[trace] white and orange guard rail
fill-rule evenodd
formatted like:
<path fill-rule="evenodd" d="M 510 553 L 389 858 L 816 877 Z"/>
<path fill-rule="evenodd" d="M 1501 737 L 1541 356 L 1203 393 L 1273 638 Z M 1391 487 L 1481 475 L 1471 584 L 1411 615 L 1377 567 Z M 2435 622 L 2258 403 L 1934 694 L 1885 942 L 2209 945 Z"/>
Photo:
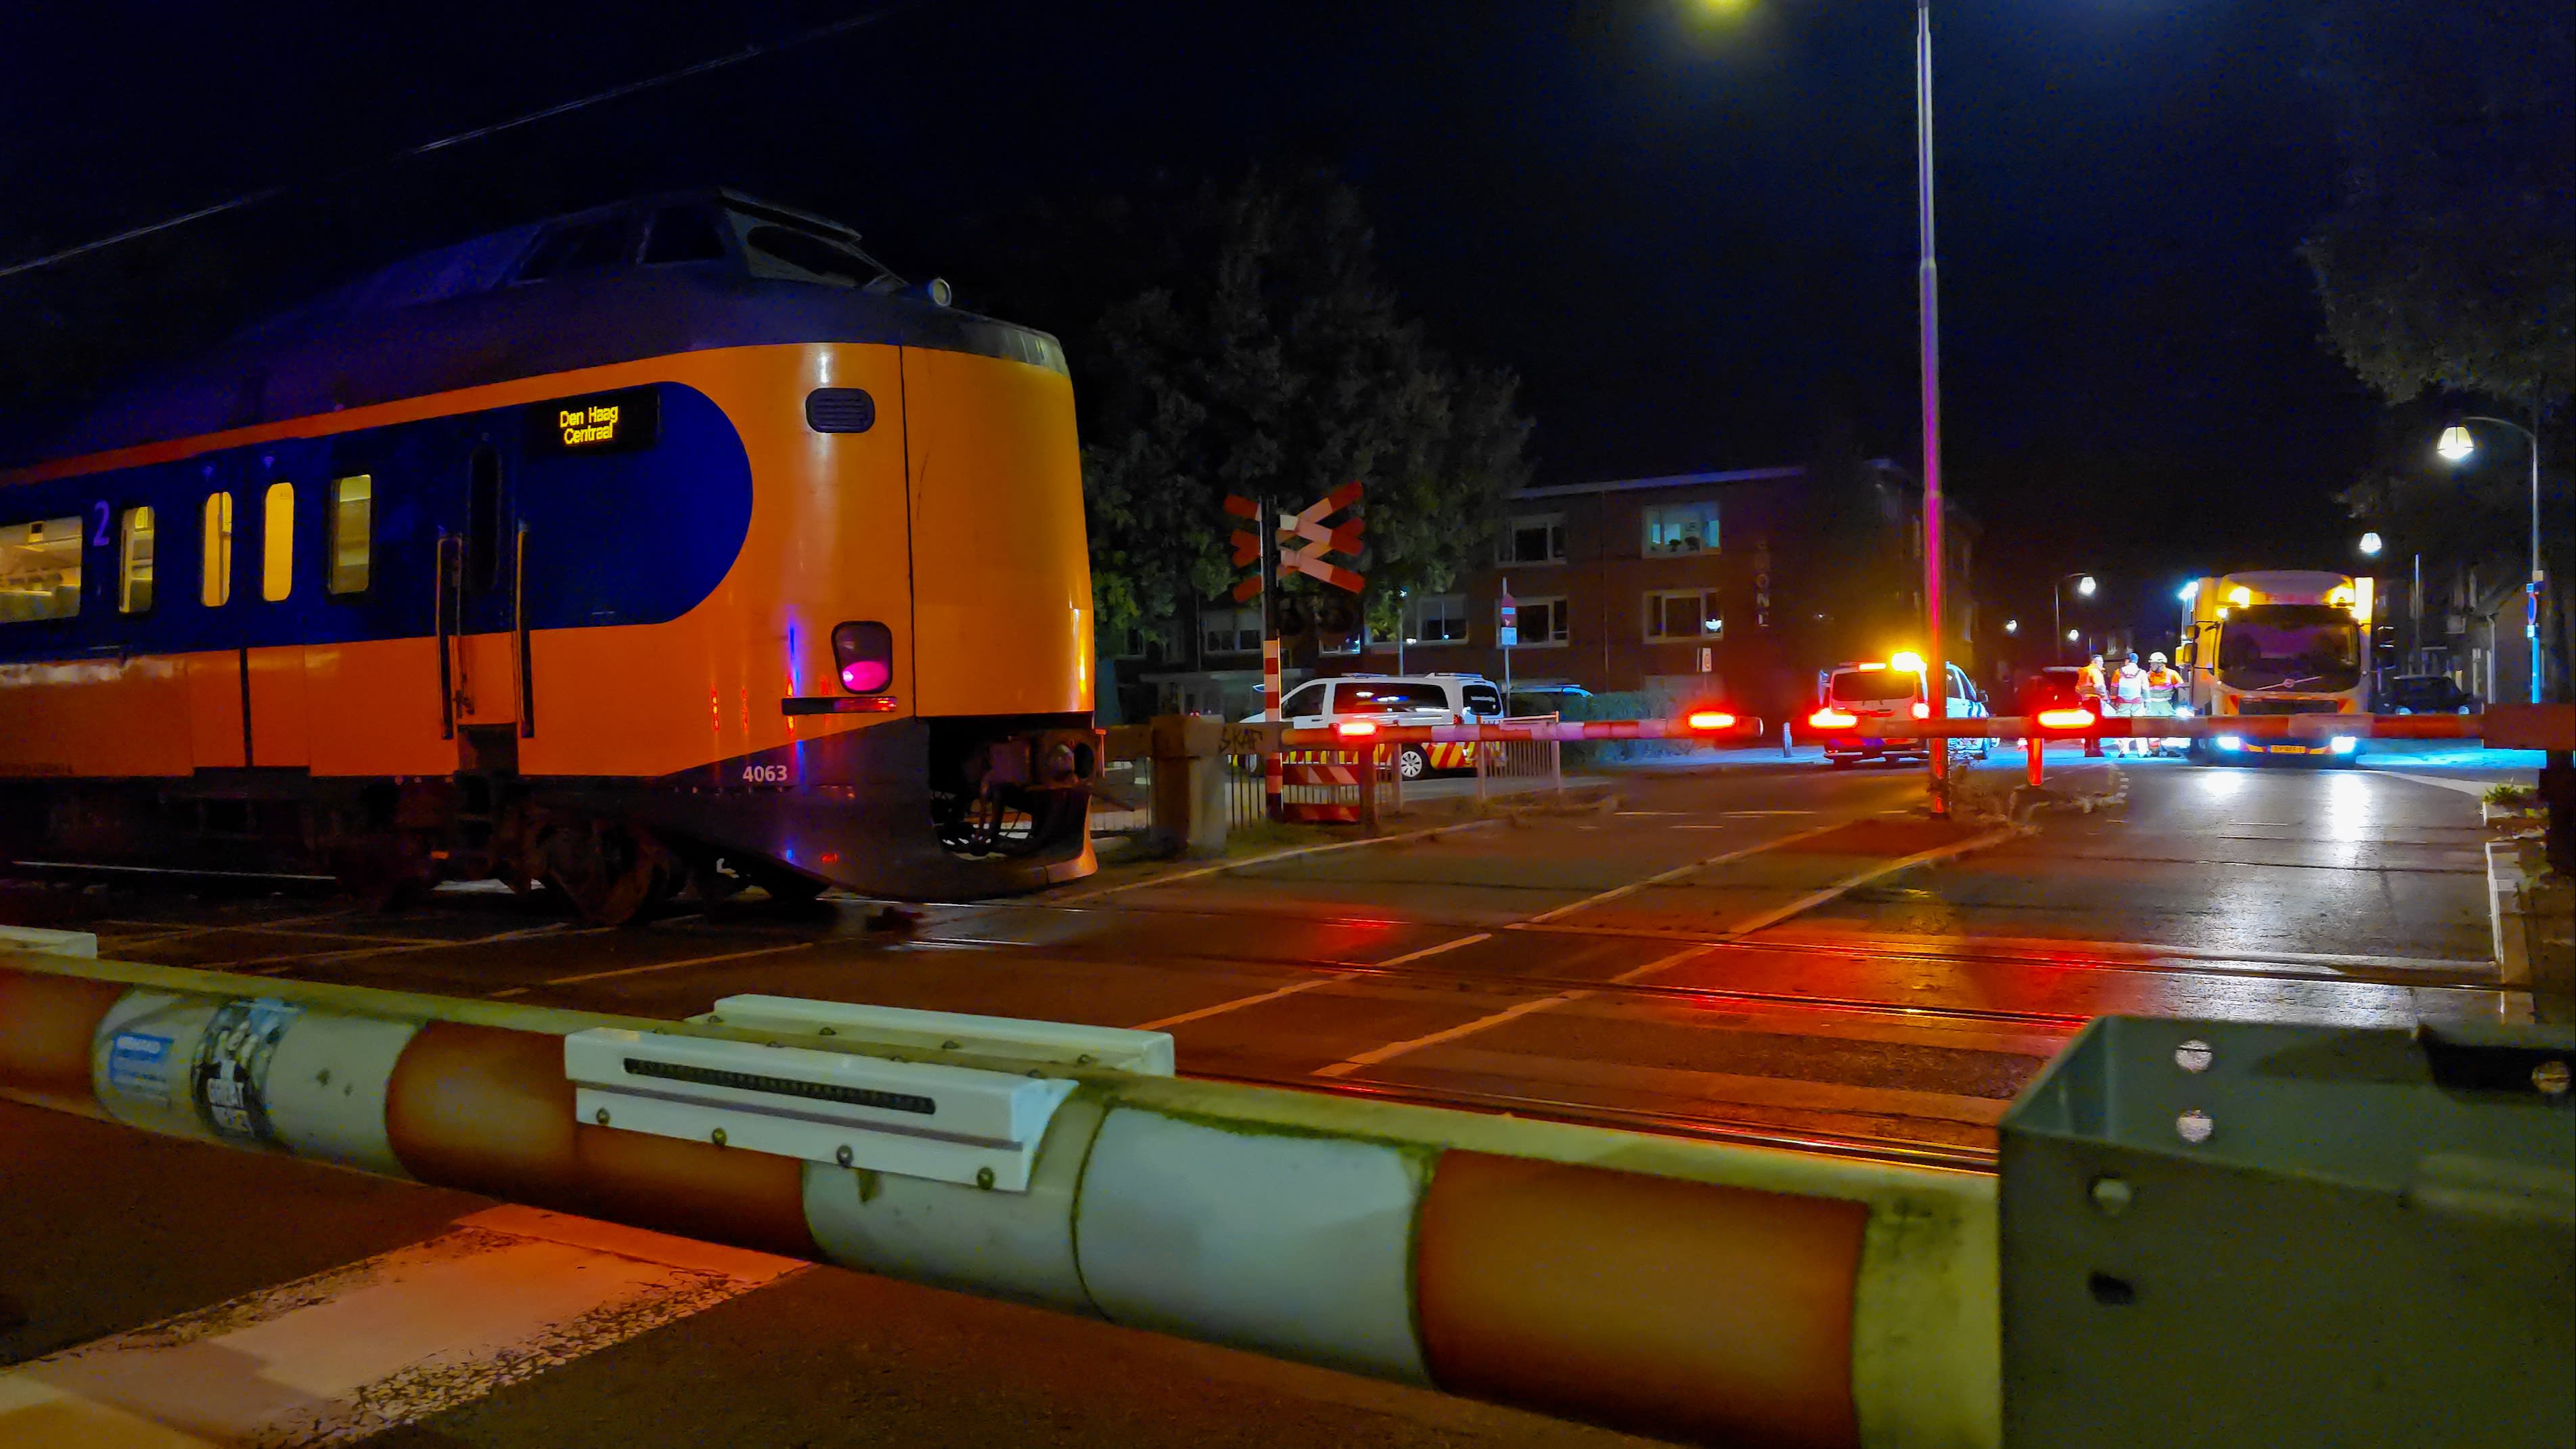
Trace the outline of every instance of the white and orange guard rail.
<path fill-rule="evenodd" d="M 22 952 L 0 955 L 0 1096 L 175 1136 L 310 1159 L 1072 1312 L 1682 1441 L 1810 1446 L 1994 1446 L 2000 1439 L 1996 1180 L 1980 1174 L 1172 1077 L 1168 1036 L 766 998 L 732 998 L 694 1022 L 647 1020 Z"/>

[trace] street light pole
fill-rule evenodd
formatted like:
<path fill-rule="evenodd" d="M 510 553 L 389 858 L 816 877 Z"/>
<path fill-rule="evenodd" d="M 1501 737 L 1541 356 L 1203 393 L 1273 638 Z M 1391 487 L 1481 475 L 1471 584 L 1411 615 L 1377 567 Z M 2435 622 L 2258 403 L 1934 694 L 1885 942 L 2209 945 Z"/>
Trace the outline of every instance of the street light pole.
<path fill-rule="evenodd" d="M 2539 704 L 2543 698 L 2543 653 L 2538 629 L 2541 595 L 2544 578 L 2541 547 L 2540 512 L 2540 443 L 2535 430 L 2510 420 L 2486 415 L 2465 415 L 2463 421 L 2485 422 L 2513 429 L 2526 438 L 2529 455 L 2530 497 L 2530 567 L 2525 589 L 2526 605 L 2526 636 L 2530 644 L 2530 703 Z M 2439 447 L 2444 456 L 2456 462 L 2474 448 L 2464 427 L 2448 429 Z M 2456 446 L 2452 434 L 2458 434 Z"/>
<path fill-rule="evenodd" d="M 1937 280 L 1934 225 L 1930 0 L 1916 0 L 1916 38 L 1917 166 L 1919 235 L 1918 304 L 1920 333 L 1923 470 L 1923 530 L 1926 625 L 1924 684 L 1927 696 L 1947 715 L 1948 688 L 1942 627 L 1943 535 L 1943 499 L 1940 470 Z M 1936 816 L 1947 815 L 1948 748 L 1946 739 L 1928 751 L 1931 812 Z"/>
<path fill-rule="evenodd" d="M 2052 603 L 2054 628 L 2053 639 L 2053 651 L 2062 663 L 2064 656 L 2063 646 L 2065 634 L 2062 617 L 2062 597 L 2064 584 L 2071 579 L 2082 579 L 2086 582 L 2078 588 L 2079 593 L 2089 597 L 2093 591 L 2090 572 L 2080 570 L 2059 576 L 2052 583 Z"/>

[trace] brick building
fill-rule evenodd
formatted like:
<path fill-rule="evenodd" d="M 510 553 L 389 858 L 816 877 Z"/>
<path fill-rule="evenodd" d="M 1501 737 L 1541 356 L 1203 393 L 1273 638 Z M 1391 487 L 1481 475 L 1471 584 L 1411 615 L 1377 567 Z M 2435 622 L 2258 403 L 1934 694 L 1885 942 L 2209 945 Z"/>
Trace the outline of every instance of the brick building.
<path fill-rule="evenodd" d="M 1920 645 L 1920 492 L 1911 476 L 1884 459 L 1856 465 L 1821 510 L 1807 468 L 1774 467 L 1529 488 L 1513 495 L 1496 527 L 1491 564 L 1472 571 L 1452 592 L 1407 598 L 1405 640 L 1343 637 L 1292 645 L 1289 678 L 1362 672 L 1458 670 L 1503 679 L 1507 663 L 1496 641 L 1497 609 L 1506 581 L 1517 605 L 1519 644 L 1510 651 L 1509 672 L 1516 687 L 1570 682 L 1596 692 L 1647 691 L 1667 699 L 1719 698 L 1782 719 L 1811 693 L 1817 668 Z M 1219 602 L 1201 606 L 1187 637 L 1136 641 L 1136 653 L 1118 662 L 1125 708 L 1247 714 L 1258 707 L 1260 612 Z M 1946 607 L 1951 658 L 1972 661 L 1978 623 L 1969 581 L 1974 526 L 1952 508 Z"/>

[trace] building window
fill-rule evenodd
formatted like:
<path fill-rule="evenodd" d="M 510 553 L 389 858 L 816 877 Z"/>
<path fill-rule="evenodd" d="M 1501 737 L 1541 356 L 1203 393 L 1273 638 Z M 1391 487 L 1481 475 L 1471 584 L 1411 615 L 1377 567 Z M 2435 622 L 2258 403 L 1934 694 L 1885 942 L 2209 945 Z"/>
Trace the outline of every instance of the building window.
<path fill-rule="evenodd" d="M 326 590 L 333 594 L 357 593 L 368 589 L 371 573 L 372 476 L 356 475 L 335 480 L 329 490 L 329 571 Z"/>
<path fill-rule="evenodd" d="M 1717 592 L 1711 590 L 1651 592 L 1645 596 L 1645 634 L 1651 640 L 1700 639 L 1722 636 L 1723 624 Z"/>
<path fill-rule="evenodd" d="M 1516 599 L 1518 647 L 1560 646 L 1567 643 L 1569 636 L 1569 615 L 1565 600 L 1559 597 Z"/>
<path fill-rule="evenodd" d="M 139 505 L 126 508 L 120 516 L 118 549 L 119 565 L 119 612 L 128 614 L 147 613 L 152 607 L 154 595 L 154 516 L 151 507 Z"/>
<path fill-rule="evenodd" d="M 1410 600 L 1405 642 L 1409 644 L 1432 644 L 1464 642 L 1468 639 L 1467 599 L 1463 594 L 1424 595 Z"/>
<path fill-rule="evenodd" d="M 1211 654 L 1257 652 L 1261 649 L 1263 635 L 1261 610 L 1257 608 L 1207 610 L 1202 612 L 1201 619 L 1204 652 Z"/>
<path fill-rule="evenodd" d="M 1719 510 L 1716 501 L 1647 508 L 1643 512 L 1643 549 L 1646 554 L 1691 554 L 1716 551 L 1719 546 Z"/>
<path fill-rule="evenodd" d="M 73 617 L 78 614 L 82 581 L 82 519 L 76 515 L 0 527 L 0 624 Z"/>
<path fill-rule="evenodd" d="M 290 596 L 293 580 L 293 527 L 295 508 L 294 489 L 291 483 L 280 482 L 271 485 L 264 494 L 262 596 L 265 601 L 281 601 Z"/>
<path fill-rule="evenodd" d="M 1502 536 L 1497 549 L 1497 562 L 1501 564 L 1533 564 L 1562 563 L 1566 558 L 1563 515 L 1515 516 Z"/>
<path fill-rule="evenodd" d="M 208 495 L 202 511 L 201 603 L 208 607 L 219 607 L 228 603 L 232 571 L 234 499 L 230 492 L 220 492 Z"/>

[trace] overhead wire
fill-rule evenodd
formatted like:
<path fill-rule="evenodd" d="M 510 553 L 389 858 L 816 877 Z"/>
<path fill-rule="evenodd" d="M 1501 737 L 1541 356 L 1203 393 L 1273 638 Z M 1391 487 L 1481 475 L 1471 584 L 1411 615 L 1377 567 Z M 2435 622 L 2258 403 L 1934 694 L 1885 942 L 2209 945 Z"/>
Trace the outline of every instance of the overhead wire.
<path fill-rule="evenodd" d="M 447 135 L 394 152 L 379 160 L 333 172 L 308 185 L 327 184 L 342 177 L 417 158 L 498 135 L 597 105 L 859 30 L 918 7 L 925 0 L 894 0 L 866 13 L 823 24 L 777 40 L 747 43 L 735 50 L 664 73 L 624 83 L 508 119 Z M 0 279 L 35 271 L 216 216 L 252 208 L 297 189 L 293 183 L 273 183 L 203 207 L 0 267 Z"/>

